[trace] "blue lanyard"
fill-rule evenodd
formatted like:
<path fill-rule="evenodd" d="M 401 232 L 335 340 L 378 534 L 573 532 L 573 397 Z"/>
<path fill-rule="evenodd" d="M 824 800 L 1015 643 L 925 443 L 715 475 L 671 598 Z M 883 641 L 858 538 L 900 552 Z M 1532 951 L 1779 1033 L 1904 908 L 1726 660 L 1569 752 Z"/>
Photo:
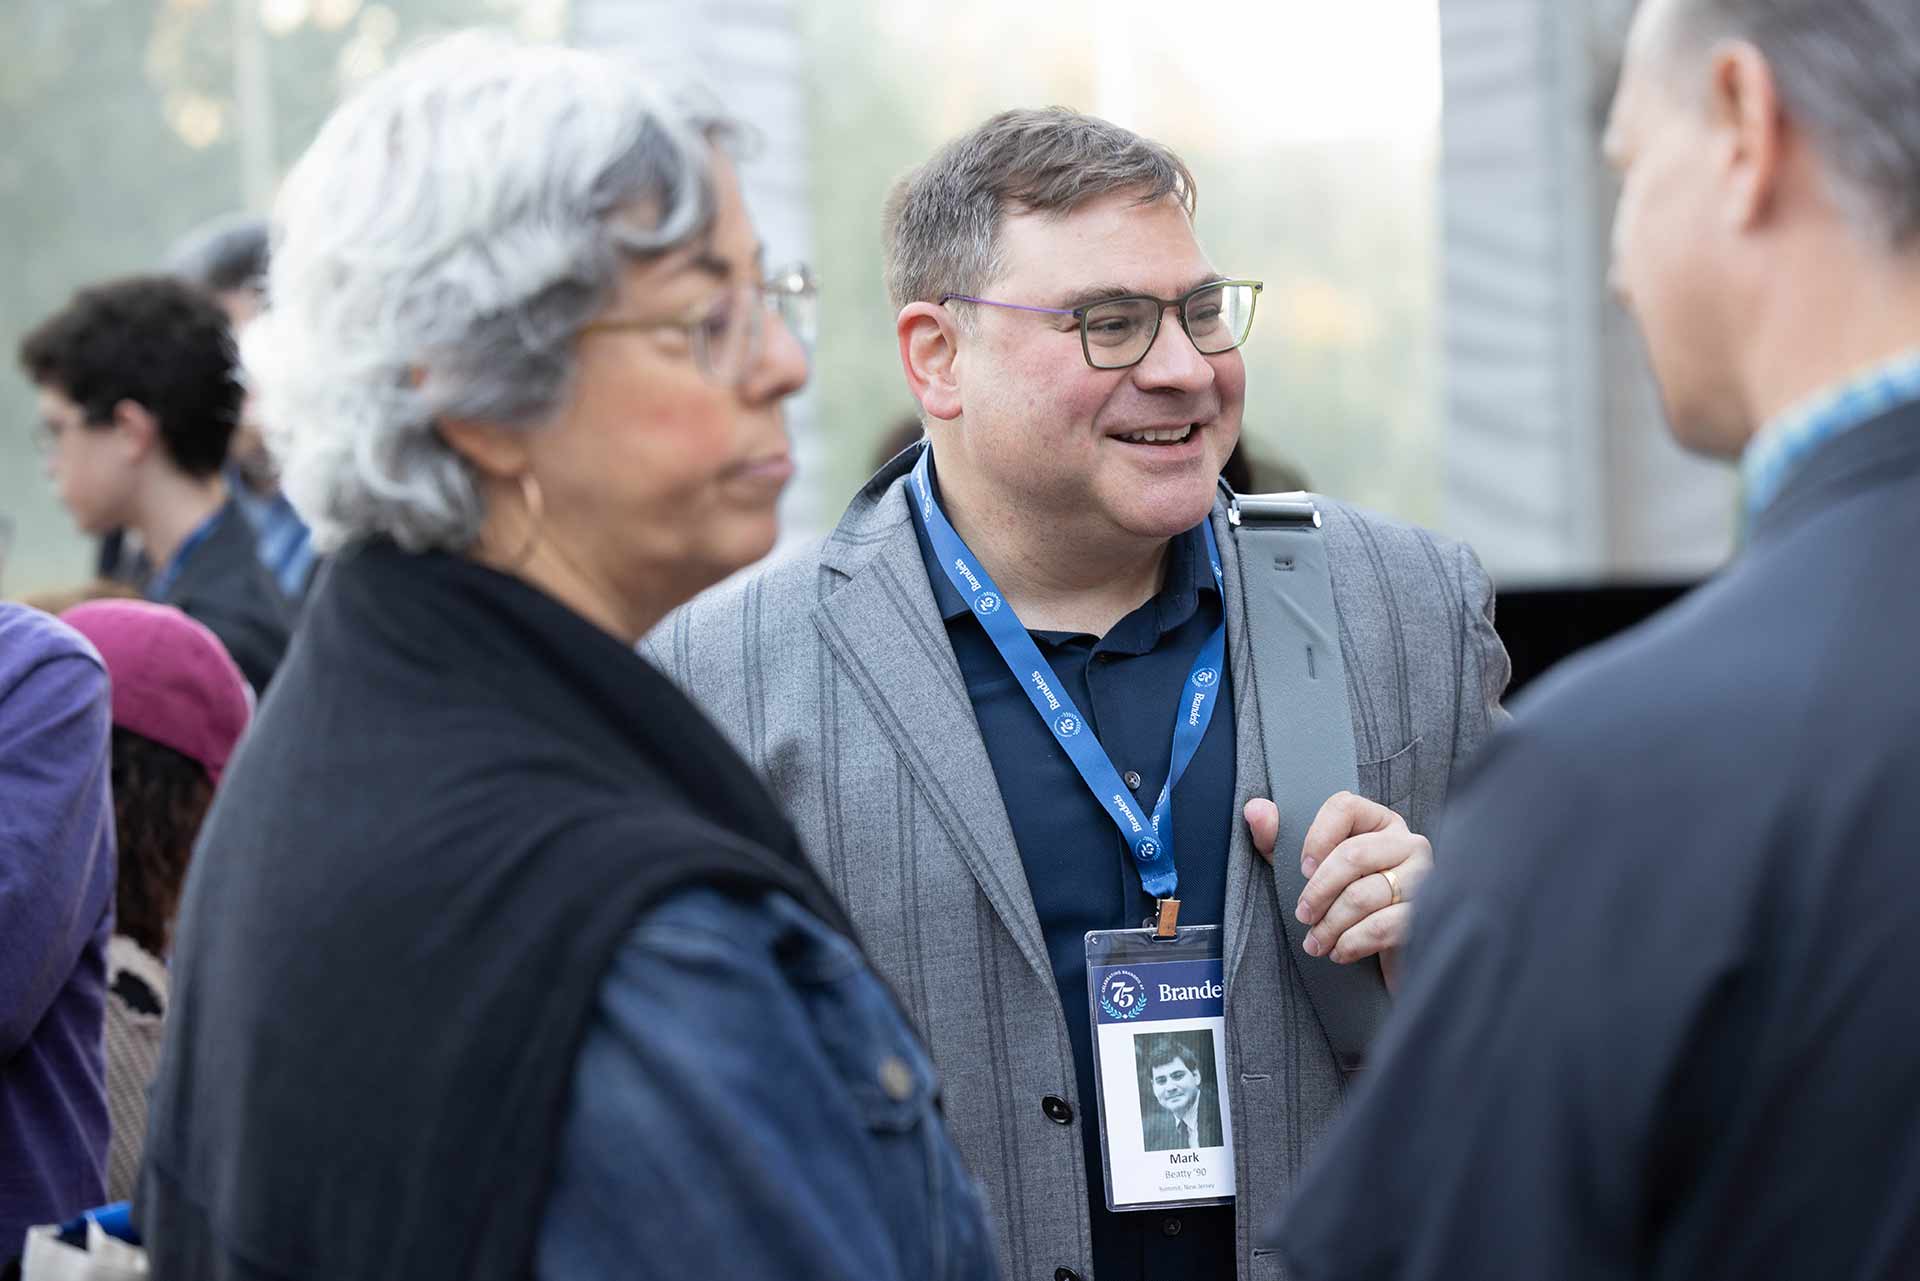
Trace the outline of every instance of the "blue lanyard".
<path fill-rule="evenodd" d="M 1173 792 L 1200 745 L 1213 714 L 1224 670 L 1225 620 L 1207 637 L 1189 674 L 1175 718 L 1169 773 L 1150 816 L 1142 812 L 1094 735 L 1084 732 L 1085 720 L 1021 622 L 948 521 L 931 489 L 930 449 L 924 450 L 913 471 L 918 513 L 949 581 L 969 604 L 991 641 L 1090 789 L 1113 820 L 1135 858 L 1145 892 L 1158 899 L 1172 898 L 1177 888 L 1171 821 Z M 1223 603 L 1225 595 L 1223 572 L 1210 520 L 1203 522 L 1209 560 Z"/>

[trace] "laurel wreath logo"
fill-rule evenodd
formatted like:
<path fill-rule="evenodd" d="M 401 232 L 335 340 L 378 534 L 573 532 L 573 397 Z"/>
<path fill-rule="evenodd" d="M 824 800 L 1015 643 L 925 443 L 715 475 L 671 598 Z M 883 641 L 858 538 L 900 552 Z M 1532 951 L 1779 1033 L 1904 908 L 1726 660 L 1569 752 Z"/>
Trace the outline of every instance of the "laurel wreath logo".
<path fill-rule="evenodd" d="M 1145 1012 L 1147 1005 L 1147 989 L 1138 976 L 1129 971 L 1118 970 L 1108 974 L 1102 983 L 1100 993 L 1100 1008 L 1110 1018 L 1121 1021 L 1137 1019 Z"/>

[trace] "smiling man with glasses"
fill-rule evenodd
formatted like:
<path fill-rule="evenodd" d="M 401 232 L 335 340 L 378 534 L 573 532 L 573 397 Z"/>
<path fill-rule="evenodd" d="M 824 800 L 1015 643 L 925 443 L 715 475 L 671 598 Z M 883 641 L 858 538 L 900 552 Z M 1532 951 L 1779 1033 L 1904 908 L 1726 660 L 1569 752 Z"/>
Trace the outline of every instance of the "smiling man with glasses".
<path fill-rule="evenodd" d="M 1509 667 L 1491 625 L 1491 587 L 1461 545 L 1317 497 L 1340 620 L 1359 792 L 1317 797 L 1286 817 L 1293 837 L 1271 868 L 1277 823 L 1249 659 L 1263 637 L 1250 628 L 1239 555 L 1217 479 L 1240 434 L 1248 381 L 1240 347 L 1250 338 L 1262 282 L 1219 271 L 1196 240 L 1194 177 L 1169 149 L 1106 122 L 1059 109 L 1006 112 L 950 143 L 894 188 L 885 219 L 898 354 L 929 435 L 873 477 L 822 548 L 696 602 L 651 638 L 653 655 L 702 701 L 770 780 L 944 1067 L 947 1116 L 990 1201 L 1010 1278 L 1278 1277 L 1278 1258 L 1249 1242 L 1340 1105 L 1346 1075 L 1300 971 L 1391 982 L 1430 854 L 1422 836 L 1456 768 L 1489 733 Z M 1128 1211 L 1109 1209 L 1096 1099 L 1086 958 L 1088 932 L 1135 928 L 1156 904 L 1142 876 L 1149 853 L 1113 816 L 1152 809 L 1178 875 L 1179 923 L 1223 927 L 1226 1071 L 1205 1070 L 1234 1142 L 1209 1131 L 1194 1157 L 1233 1171 L 1238 1203 Z M 1331 756 L 1344 748 L 1304 718 L 1284 730 Z M 1079 762 L 1103 754 L 1112 785 L 1096 794 Z"/>

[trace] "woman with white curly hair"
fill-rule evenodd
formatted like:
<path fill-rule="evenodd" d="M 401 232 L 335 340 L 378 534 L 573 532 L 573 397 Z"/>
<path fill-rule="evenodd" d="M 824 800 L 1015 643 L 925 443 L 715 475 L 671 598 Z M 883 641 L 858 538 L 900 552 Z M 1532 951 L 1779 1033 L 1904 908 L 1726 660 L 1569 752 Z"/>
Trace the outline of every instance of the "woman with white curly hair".
<path fill-rule="evenodd" d="M 726 123 L 661 104 L 628 69 L 586 53 L 466 36 L 398 64 L 335 113 L 289 178 L 278 205 L 267 314 L 247 332 L 244 354 L 288 492 L 333 561 L 202 833 L 178 930 L 171 1014 L 136 1207 L 158 1278 L 982 1277 L 994 1267 L 980 1202 L 947 1137 L 929 1059 L 770 797 L 715 728 L 633 649 L 674 605 L 769 551 L 791 462 L 780 407 L 807 376 L 797 332 L 812 296 L 803 270 L 768 275 L 739 191 Z"/>

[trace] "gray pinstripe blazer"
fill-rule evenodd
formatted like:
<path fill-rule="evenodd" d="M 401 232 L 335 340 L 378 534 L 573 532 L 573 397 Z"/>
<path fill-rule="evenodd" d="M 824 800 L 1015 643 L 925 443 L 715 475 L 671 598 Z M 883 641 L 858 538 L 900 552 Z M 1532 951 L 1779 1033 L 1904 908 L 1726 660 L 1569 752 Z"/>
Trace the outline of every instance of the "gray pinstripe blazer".
<path fill-rule="evenodd" d="M 1023 864 L 917 544 L 903 487 L 911 451 L 877 474 L 822 545 L 706 595 L 675 614 L 648 638 L 646 650 L 724 729 L 780 797 L 815 862 L 845 903 L 873 961 L 906 1001 L 941 1070 L 953 1135 L 985 1189 L 999 1234 L 1002 1270 L 1009 1279 L 1044 1281 L 1061 1265 L 1091 1275 L 1085 1165 L 1076 1126 L 1090 1118 L 1076 1092 L 1068 1035 Z M 1510 666 L 1492 627 L 1492 587 L 1466 546 L 1329 502 L 1326 529 L 1354 719 L 1361 791 L 1397 809 L 1417 832 L 1430 826 L 1456 769 L 1491 731 Z M 1290 910 L 1304 884 L 1295 855 L 1266 866 L 1241 823 L 1231 844 L 1224 926 L 1232 1120 L 1237 1141 L 1240 1279 L 1282 1277 L 1278 1253 L 1253 1247 L 1250 1236 L 1278 1207 L 1342 1099 L 1343 1080 L 1294 968 L 1302 931 Z M 1237 804 L 1267 793 L 1265 754 L 1248 672 L 1245 609 L 1231 599 L 1228 644 L 1238 741 Z M 1218 505 L 1214 517 L 1229 584 L 1238 581 L 1235 546 Z M 1047 1094 L 1074 1102 L 1074 1125 L 1052 1123 L 1039 1106 Z"/>

